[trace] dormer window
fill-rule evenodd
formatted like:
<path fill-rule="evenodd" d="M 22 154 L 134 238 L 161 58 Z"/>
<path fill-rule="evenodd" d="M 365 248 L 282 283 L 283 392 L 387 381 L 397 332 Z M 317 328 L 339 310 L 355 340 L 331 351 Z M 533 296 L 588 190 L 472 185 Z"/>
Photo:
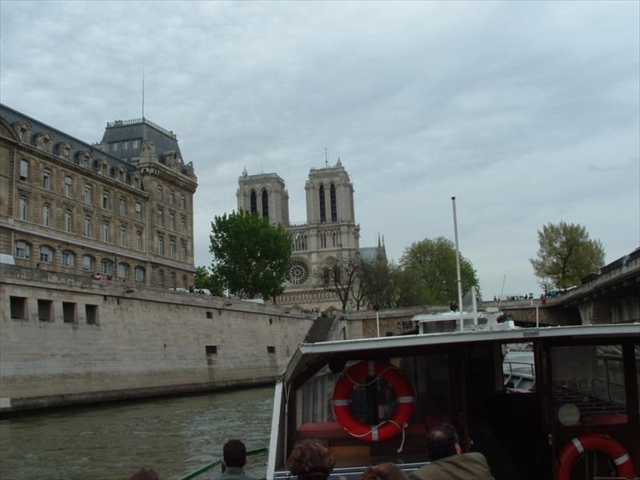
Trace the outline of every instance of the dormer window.
<path fill-rule="evenodd" d="M 52 136 L 48 133 L 39 133 L 36 137 L 36 147 L 44 151 L 51 153 L 52 149 Z"/>
<path fill-rule="evenodd" d="M 83 151 L 78 153 L 78 161 L 79 165 L 85 168 L 89 168 L 90 163 L 91 159 L 91 153 L 88 151 Z"/>
<path fill-rule="evenodd" d="M 27 143 L 29 142 L 29 138 L 30 126 L 25 122 L 18 122 L 13 125 L 13 127 L 19 138 L 22 142 L 26 142 Z"/>
<path fill-rule="evenodd" d="M 72 145 L 68 142 L 63 142 L 59 144 L 58 145 L 58 152 L 59 156 L 65 159 L 69 159 L 71 155 L 72 147 Z"/>

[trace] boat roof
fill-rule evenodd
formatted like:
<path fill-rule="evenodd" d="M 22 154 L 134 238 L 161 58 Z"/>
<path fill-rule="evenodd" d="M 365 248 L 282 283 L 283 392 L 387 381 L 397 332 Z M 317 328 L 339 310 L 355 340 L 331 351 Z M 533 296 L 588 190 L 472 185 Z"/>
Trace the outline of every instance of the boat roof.
<path fill-rule="evenodd" d="M 444 349 L 453 345 L 491 342 L 510 343 L 526 342 L 541 339 L 614 339 L 618 337 L 640 336 L 640 322 L 631 324 L 617 324 L 531 328 L 516 328 L 505 330 L 470 330 L 438 333 L 343 340 L 300 344 L 290 361 L 280 381 L 289 383 L 293 380 L 310 377 L 331 361 L 342 361 L 359 360 L 365 357 L 372 360 L 395 357 L 417 355 L 423 353 L 425 348 Z"/>

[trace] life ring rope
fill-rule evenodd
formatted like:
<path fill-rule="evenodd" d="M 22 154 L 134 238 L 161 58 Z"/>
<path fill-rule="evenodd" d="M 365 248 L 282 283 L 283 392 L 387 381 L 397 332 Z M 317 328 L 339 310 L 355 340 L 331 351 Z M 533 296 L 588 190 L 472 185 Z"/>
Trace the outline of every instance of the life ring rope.
<path fill-rule="evenodd" d="M 570 480 L 573 465 L 577 458 L 584 453 L 590 451 L 599 451 L 609 456 L 615 464 L 618 471 L 617 475 L 627 477 L 635 477 L 636 475 L 633 463 L 628 453 L 620 443 L 608 435 L 598 434 L 586 434 L 575 437 L 563 447 L 558 456 L 560 464 L 558 471 L 558 480 Z"/>
<path fill-rule="evenodd" d="M 412 415 L 415 404 L 415 391 L 411 383 L 397 367 L 386 363 L 374 361 L 360 362 L 350 367 L 336 383 L 332 400 L 335 417 L 347 433 L 356 438 L 369 442 L 383 441 L 392 438 L 398 434 L 402 433 L 402 441 L 398 453 L 402 451 L 405 440 L 405 430 Z M 398 406 L 393 417 L 376 425 L 368 425 L 355 418 L 350 408 L 351 402 L 350 396 L 355 386 L 364 387 L 371 385 L 381 379 L 387 381 L 392 387 L 396 393 L 396 402 Z M 375 377 L 369 381 L 364 380 L 369 377 Z"/>

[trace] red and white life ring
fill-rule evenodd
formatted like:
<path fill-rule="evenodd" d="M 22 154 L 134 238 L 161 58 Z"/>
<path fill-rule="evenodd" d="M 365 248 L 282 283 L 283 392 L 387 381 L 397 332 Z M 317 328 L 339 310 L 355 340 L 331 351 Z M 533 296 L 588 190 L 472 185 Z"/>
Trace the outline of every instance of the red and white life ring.
<path fill-rule="evenodd" d="M 617 468 L 617 475 L 625 477 L 636 477 L 633 463 L 629 455 L 623 446 L 618 442 L 609 436 L 601 434 L 584 434 L 574 438 L 563 447 L 559 454 L 559 458 L 560 464 L 558 472 L 558 480 L 570 480 L 572 467 L 575 461 L 580 455 L 586 451 L 600 451 L 612 458 Z"/>
<path fill-rule="evenodd" d="M 387 363 L 376 361 L 363 361 L 352 366 L 337 380 L 333 393 L 333 409 L 335 417 L 347 433 L 363 441 L 370 442 L 383 441 L 394 437 L 405 430 L 413 413 L 415 402 L 413 385 L 402 373 L 399 369 Z M 384 380 L 391 384 L 396 394 L 397 407 L 392 418 L 377 425 L 371 425 L 363 423 L 355 417 L 350 407 L 352 391 L 356 385 L 367 386 L 366 379 L 371 377 Z"/>

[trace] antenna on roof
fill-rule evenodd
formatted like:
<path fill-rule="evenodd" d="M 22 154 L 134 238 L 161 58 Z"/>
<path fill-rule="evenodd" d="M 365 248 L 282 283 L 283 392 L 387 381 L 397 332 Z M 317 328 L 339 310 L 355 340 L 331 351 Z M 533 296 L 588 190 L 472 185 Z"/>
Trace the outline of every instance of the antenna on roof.
<path fill-rule="evenodd" d="M 145 89 L 145 69 L 143 66 L 143 70 L 142 89 L 142 115 L 143 121 L 145 116 L 144 111 L 144 105 L 145 97 L 144 99 Z"/>
<path fill-rule="evenodd" d="M 325 148 L 325 166 L 328 167 L 328 163 L 327 148 Z"/>

